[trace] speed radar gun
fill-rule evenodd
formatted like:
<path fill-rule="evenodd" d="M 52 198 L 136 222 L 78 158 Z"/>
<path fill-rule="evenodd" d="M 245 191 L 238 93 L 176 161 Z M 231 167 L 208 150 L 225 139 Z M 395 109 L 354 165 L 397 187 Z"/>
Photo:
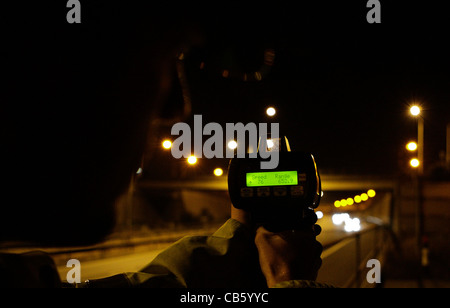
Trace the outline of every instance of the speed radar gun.
<path fill-rule="evenodd" d="M 262 225 L 267 229 L 274 232 L 312 228 L 311 217 L 314 213 L 314 209 L 318 207 L 322 194 L 320 175 L 313 155 L 309 153 L 291 151 L 287 138 L 283 137 L 274 140 L 266 139 L 263 149 L 259 141 L 258 151 L 279 151 L 279 159 L 278 166 L 274 169 L 261 169 L 261 161 L 265 160 L 259 156 L 255 158 L 248 157 L 240 158 L 235 157 L 230 160 L 228 174 L 228 189 L 231 201 L 236 208 L 248 211 L 256 225 Z"/>

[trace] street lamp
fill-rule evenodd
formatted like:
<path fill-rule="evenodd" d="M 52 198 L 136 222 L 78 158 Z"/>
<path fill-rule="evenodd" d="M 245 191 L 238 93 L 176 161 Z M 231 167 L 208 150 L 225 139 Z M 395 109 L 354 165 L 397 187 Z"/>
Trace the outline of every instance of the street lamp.
<path fill-rule="evenodd" d="M 414 152 L 415 151 L 418 149 L 418 146 L 416 142 L 409 142 L 406 147 L 408 151 Z"/>
<path fill-rule="evenodd" d="M 197 162 L 197 157 L 193 155 L 192 155 L 188 157 L 187 160 L 188 164 L 191 165 L 195 165 Z"/>
<path fill-rule="evenodd" d="M 419 160 L 416 158 L 412 159 L 411 158 L 410 164 L 413 168 L 417 168 L 421 165 Z"/>
<path fill-rule="evenodd" d="M 422 116 L 420 116 L 422 112 L 422 108 L 417 105 L 413 105 L 410 109 L 410 111 L 411 115 L 417 118 L 418 118 L 418 141 L 417 145 L 418 155 L 418 159 L 419 165 L 415 168 L 419 167 L 419 174 L 422 175 L 424 170 L 424 120 Z"/>
<path fill-rule="evenodd" d="M 221 168 L 215 168 L 213 172 L 215 176 L 219 177 L 223 175 L 223 169 Z"/>
<path fill-rule="evenodd" d="M 271 117 L 273 117 L 276 113 L 276 112 L 275 108 L 271 107 L 270 107 L 266 109 L 266 114 Z"/>
<path fill-rule="evenodd" d="M 411 159 L 410 164 L 413 168 L 417 168 L 418 170 L 414 177 L 415 186 L 418 188 L 416 189 L 417 195 L 417 205 L 416 209 L 417 213 L 416 217 L 416 237 L 418 248 L 417 255 L 420 256 L 423 252 L 422 237 L 424 233 L 424 221 L 423 198 L 423 185 L 421 177 L 424 172 L 424 120 L 421 115 L 422 109 L 417 105 L 413 105 L 410 109 L 410 114 L 418 119 L 418 142 L 417 144 L 418 158 Z M 421 281 L 420 272 L 419 270 L 419 281 Z"/>
<path fill-rule="evenodd" d="M 234 150 L 236 149 L 238 145 L 236 141 L 234 140 L 230 140 L 232 141 L 229 141 L 227 145 L 229 149 Z"/>
<path fill-rule="evenodd" d="M 410 112 L 413 116 L 417 116 L 420 115 L 421 111 L 421 108 L 419 106 L 415 105 L 414 105 L 410 108 Z"/>
<path fill-rule="evenodd" d="M 172 142 L 169 140 L 167 139 L 162 142 L 162 147 L 167 150 L 170 149 L 171 149 L 172 145 Z"/>

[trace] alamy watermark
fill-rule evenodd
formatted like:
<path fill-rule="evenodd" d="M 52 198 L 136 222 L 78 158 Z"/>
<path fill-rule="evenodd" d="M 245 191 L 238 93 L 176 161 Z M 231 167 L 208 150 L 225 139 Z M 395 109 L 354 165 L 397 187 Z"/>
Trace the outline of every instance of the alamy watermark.
<path fill-rule="evenodd" d="M 377 284 L 381 283 L 381 265 L 379 259 L 369 259 L 366 264 L 366 268 L 370 268 L 369 269 L 366 275 L 366 281 L 371 284 L 377 283 Z M 71 259 L 67 261 L 66 267 L 71 269 L 66 273 L 66 278 L 67 282 L 72 284 L 81 282 L 81 262 L 77 259 Z"/>
<path fill-rule="evenodd" d="M 235 150 L 224 146 L 226 140 L 234 140 L 237 135 L 237 141 L 236 157 L 241 158 L 247 157 L 252 158 L 257 158 L 258 156 L 263 159 L 260 164 L 261 169 L 274 169 L 278 166 L 279 160 L 279 148 L 273 146 L 273 140 L 279 140 L 279 123 L 270 123 L 270 131 L 268 123 L 249 123 L 245 125 L 242 123 L 226 123 L 224 136 L 224 130 L 219 123 L 211 122 L 203 126 L 203 122 L 202 115 L 194 115 L 194 125 L 193 132 L 188 124 L 183 122 L 177 123 L 172 126 L 171 135 L 175 135 L 180 136 L 173 141 L 171 149 L 172 156 L 178 159 L 182 157 L 187 158 L 193 154 L 198 158 L 231 158 L 235 157 Z M 210 136 L 204 142 L 203 141 L 203 136 Z M 248 134 L 248 140 L 245 138 Z"/>
<path fill-rule="evenodd" d="M 366 21 L 371 24 L 376 23 L 381 23 L 381 4 L 379 0 L 368 0 L 366 6 L 366 7 L 371 9 L 366 14 Z M 66 13 L 66 19 L 68 23 L 81 23 L 81 4 L 79 0 L 68 0 L 66 6 L 66 7 L 71 9 Z"/>
<path fill-rule="evenodd" d="M 79 260 L 77 259 L 71 259 L 67 261 L 66 267 L 71 268 L 66 275 L 66 278 L 67 282 L 72 284 L 75 283 L 80 283 L 81 281 L 81 264 Z"/>
<path fill-rule="evenodd" d="M 381 4 L 379 0 L 368 0 L 366 7 L 371 9 L 367 12 L 366 18 L 367 22 L 371 24 L 376 23 L 381 23 Z"/>
<path fill-rule="evenodd" d="M 66 19 L 68 23 L 81 23 L 81 5 L 79 1 L 80 0 L 68 0 L 66 6 L 66 7 L 71 9 L 66 13 Z"/>
<path fill-rule="evenodd" d="M 369 284 L 377 283 L 377 284 L 381 283 L 381 265 L 379 260 L 377 259 L 371 259 L 367 261 L 366 266 L 366 267 L 370 269 L 366 275 L 366 279 Z"/>

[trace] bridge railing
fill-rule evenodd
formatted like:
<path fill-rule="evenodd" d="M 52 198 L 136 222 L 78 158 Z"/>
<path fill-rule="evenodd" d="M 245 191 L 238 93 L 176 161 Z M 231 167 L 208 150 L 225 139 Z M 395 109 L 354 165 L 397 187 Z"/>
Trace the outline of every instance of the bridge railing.
<path fill-rule="evenodd" d="M 393 208 L 395 207 L 396 197 L 395 191 L 386 191 L 372 206 L 366 209 L 361 213 L 368 226 L 360 231 L 352 233 L 335 241 L 325 244 L 322 256 L 323 263 L 319 272 L 318 281 L 328 283 L 340 287 L 374 287 L 378 285 L 372 284 L 366 279 L 368 273 L 373 267 L 367 265 L 368 260 L 374 259 L 378 260 L 381 267 L 385 264 L 387 251 L 393 248 L 396 242 L 393 229 L 395 217 L 393 214 Z M 381 283 L 384 281 L 381 276 Z"/>
<path fill-rule="evenodd" d="M 390 246 L 390 232 L 387 226 L 381 225 L 374 225 L 364 230 L 345 237 L 324 246 L 324 251 L 322 255 L 322 259 L 323 263 L 318 276 L 317 281 L 327 283 L 339 287 L 373 287 L 376 285 L 370 284 L 367 280 L 367 274 L 373 267 L 367 267 L 367 261 L 371 259 L 377 259 L 382 265 L 385 258 L 386 251 Z"/>

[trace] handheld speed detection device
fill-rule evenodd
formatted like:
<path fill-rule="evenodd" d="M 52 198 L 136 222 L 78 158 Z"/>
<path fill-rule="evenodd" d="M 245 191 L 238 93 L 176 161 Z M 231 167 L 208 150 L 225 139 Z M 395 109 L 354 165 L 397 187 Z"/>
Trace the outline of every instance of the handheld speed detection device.
<path fill-rule="evenodd" d="M 228 189 L 231 201 L 235 207 L 249 212 L 254 222 L 262 225 L 272 231 L 278 231 L 296 229 L 306 227 L 304 218 L 319 205 L 322 193 L 320 175 L 313 155 L 305 152 L 291 152 L 287 143 L 283 147 L 279 147 L 279 163 L 276 169 L 260 169 L 261 158 L 234 158 L 230 161 L 228 173 Z"/>

